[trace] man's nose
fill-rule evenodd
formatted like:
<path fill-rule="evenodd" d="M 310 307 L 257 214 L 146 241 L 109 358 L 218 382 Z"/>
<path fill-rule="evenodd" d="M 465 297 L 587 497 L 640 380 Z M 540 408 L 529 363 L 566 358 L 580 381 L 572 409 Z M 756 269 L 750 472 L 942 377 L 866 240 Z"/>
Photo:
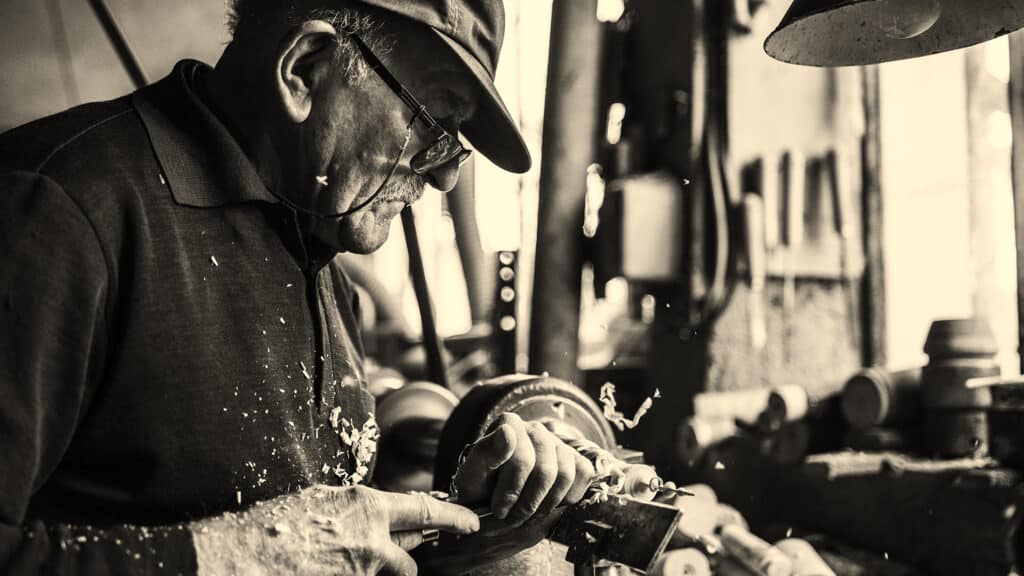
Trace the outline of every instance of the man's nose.
<path fill-rule="evenodd" d="M 460 169 L 459 162 L 455 159 L 447 163 L 437 167 L 430 171 L 425 175 L 430 185 L 434 188 L 444 193 L 448 192 L 453 189 L 459 177 Z"/>

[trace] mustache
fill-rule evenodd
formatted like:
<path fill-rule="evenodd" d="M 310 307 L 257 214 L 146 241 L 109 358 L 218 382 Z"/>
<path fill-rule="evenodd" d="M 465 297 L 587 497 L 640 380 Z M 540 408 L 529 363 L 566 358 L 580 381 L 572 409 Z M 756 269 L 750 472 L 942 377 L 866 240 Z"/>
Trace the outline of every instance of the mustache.
<path fill-rule="evenodd" d="M 379 197 L 378 202 L 382 203 L 398 201 L 412 204 L 421 198 L 424 192 L 426 183 L 424 178 L 418 175 L 410 175 L 386 184 Z"/>

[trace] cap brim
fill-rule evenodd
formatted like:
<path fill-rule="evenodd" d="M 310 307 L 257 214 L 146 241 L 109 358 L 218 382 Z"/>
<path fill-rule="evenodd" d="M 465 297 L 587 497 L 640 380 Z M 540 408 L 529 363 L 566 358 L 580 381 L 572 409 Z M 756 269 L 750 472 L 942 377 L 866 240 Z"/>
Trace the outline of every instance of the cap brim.
<path fill-rule="evenodd" d="M 478 151 L 500 167 L 513 173 L 524 173 L 531 168 L 531 156 L 515 122 L 508 111 L 487 71 L 472 54 L 457 42 L 438 30 L 431 28 L 435 33 L 455 54 L 471 74 L 481 91 L 481 98 L 475 114 L 460 127 L 460 131 Z"/>

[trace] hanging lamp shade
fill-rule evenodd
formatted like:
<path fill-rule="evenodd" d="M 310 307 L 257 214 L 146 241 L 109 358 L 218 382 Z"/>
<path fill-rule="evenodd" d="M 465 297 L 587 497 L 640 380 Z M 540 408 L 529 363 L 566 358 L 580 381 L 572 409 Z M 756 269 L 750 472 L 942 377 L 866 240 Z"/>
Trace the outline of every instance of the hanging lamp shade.
<path fill-rule="evenodd" d="M 866 65 L 927 55 L 977 44 L 1024 27 L 1024 0 L 794 0 L 778 27 L 768 37 L 764 45 L 765 52 L 773 58 L 789 63 L 817 66 Z"/>

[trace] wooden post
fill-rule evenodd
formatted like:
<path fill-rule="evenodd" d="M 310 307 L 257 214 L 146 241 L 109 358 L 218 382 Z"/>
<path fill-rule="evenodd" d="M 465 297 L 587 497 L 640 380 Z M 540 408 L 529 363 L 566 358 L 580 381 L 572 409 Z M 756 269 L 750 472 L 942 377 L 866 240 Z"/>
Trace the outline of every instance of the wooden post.
<path fill-rule="evenodd" d="M 862 68 L 863 80 L 863 102 L 865 130 L 862 140 L 862 192 L 865 268 L 862 284 L 863 301 L 861 325 L 865 327 L 866 337 L 862 347 L 864 366 L 886 365 L 886 314 L 882 192 L 881 183 L 881 159 L 879 74 L 876 65 Z"/>
<path fill-rule="evenodd" d="M 1009 36 L 1011 71 L 1010 78 L 1009 99 L 1010 109 L 1013 126 L 1012 167 L 1016 247 L 1017 279 L 1018 352 L 1022 352 L 1021 347 L 1024 343 L 1024 32 L 1018 31 Z M 1024 371 L 1024 352 L 1021 356 L 1022 371 Z"/>
<path fill-rule="evenodd" d="M 401 213 L 401 219 L 405 236 L 409 259 L 410 274 L 419 307 L 422 325 L 422 338 L 425 349 L 429 376 L 432 381 L 447 388 L 450 386 L 443 354 L 443 344 L 437 332 L 432 303 L 426 279 L 421 249 L 419 244 L 414 215 L 411 206 L 407 206 Z"/>
<path fill-rule="evenodd" d="M 455 225 L 455 239 L 466 279 L 472 325 L 488 323 L 490 321 L 496 282 L 495 277 L 495 254 L 483 251 L 475 211 L 476 204 L 474 159 L 472 157 L 461 167 L 460 176 L 453 190 L 445 196 Z"/>
<path fill-rule="evenodd" d="M 598 98 L 600 87 L 601 41 L 602 25 L 596 18 L 597 0 L 556 0 L 553 6 L 546 102 L 545 107 L 536 258 L 530 334 L 530 371 L 534 373 L 547 372 L 556 377 L 577 381 L 578 334 L 582 263 L 581 244 L 587 167 L 597 159 Z"/>

